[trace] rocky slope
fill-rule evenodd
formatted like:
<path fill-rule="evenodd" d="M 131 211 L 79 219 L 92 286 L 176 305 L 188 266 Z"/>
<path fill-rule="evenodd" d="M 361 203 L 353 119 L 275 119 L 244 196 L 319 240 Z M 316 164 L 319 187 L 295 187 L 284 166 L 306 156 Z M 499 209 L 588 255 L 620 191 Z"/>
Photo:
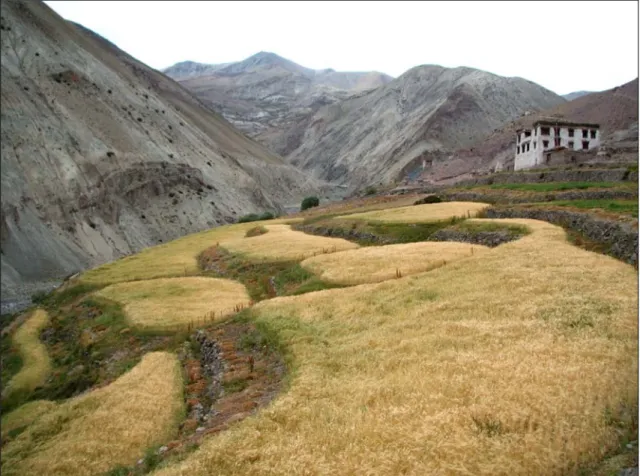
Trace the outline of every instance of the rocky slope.
<path fill-rule="evenodd" d="M 497 168 L 507 170 L 513 169 L 515 141 L 515 131 L 520 128 L 529 127 L 537 120 L 543 117 L 557 117 L 577 122 L 597 123 L 601 125 L 602 137 L 602 150 L 608 152 L 610 160 L 622 162 L 637 160 L 638 146 L 638 78 L 621 86 L 606 91 L 589 94 L 542 111 L 519 118 L 493 131 L 485 137 L 475 142 L 469 147 L 461 148 L 454 153 L 444 154 L 429 163 L 421 177 L 425 181 L 438 182 L 468 178 L 477 173 L 487 173 Z M 407 168 L 420 169 L 420 161 L 416 161 Z M 607 160 L 606 156 L 598 160 Z"/>
<path fill-rule="evenodd" d="M 374 183 L 386 183 L 402 177 L 410 164 L 424 160 L 428 163 L 446 156 L 458 148 L 468 146 L 495 129 L 527 112 L 539 111 L 566 102 L 560 96 L 529 81 L 519 78 L 505 78 L 482 71 L 463 67 L 451 69 L 432 65 L 424 65 L 412 69 L 393 81 L 368 93 L 320 108 L 316 113 L 297 123 L 285 132 L 284 140 L 291 148 L 288 158 L 292 163 L 319 178 L 343 183 L 355 188 Z"/>
<path fill-rule="evenodd" d="M 207 65 L 191 62 L 179 63 L 164 70 L 165 74 L 177 80 L 204 102 L 220 113 L 234 125 L 277 153 L 287 155 L 296 145 L 283 136 L 284 132 L 323 106 L 335 103 L 381 86 L 392 80 L 390 76 L 375 72 L 338 72 L 331 69 L 317 70 L 306 68 L 273 53 L 261 52 L 240 62 L 220 65 Z"/>
<path fill-rule="evenodd" d="M 127 55 L 112 44 L 79 26 L 65 21 L 40 1 L 9 0 L 1 2 L 2 106 L 1 154 L 2 160 L 0 232 L 3 300 L 18 294 L 25 284 L 43 283 L 186 234 L 232 221 L 239 216 L 253 211 L 278 210 L 322 186 L 240 132 L 172 80 Z"/>

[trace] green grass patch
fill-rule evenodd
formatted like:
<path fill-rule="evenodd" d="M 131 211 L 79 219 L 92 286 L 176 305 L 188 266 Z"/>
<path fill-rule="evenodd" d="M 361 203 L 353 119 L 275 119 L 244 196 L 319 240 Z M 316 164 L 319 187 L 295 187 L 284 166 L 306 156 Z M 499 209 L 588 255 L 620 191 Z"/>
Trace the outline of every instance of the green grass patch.
<path fill-rule="evenodd" d="M 243 284 L 246 288 L 252 300 L 256 302 L 279 296 L 296 295 L 319 290 L 340 287 L 323 281 L 313 274 L 301 267 L 297 261 L 256 262 L 249 259 L 240 254 L 232 253 L 217 246 L 215 253 L 215 265 L 207 264 L 207 252 L 202 253 L 198 258 L 201 268 L 211 267 L 210 271 L 205 271 L 203 275 L 235 280 Z"/>
<path fill-rule="evenodd" d="M 69 289 L 60 296 L 53 295 L 48 298 L 50 321 L 41 334 L 52 363 L 52 377 L 43 385 L 30 392 L 18 392 L 2 401 L 2 415 L 30 401 L 39 400 L 57 401 L 73 397 L 99 384 L 110 382 L 134 367 L 145 353 L 157 350 L 177 350 L 187 338 L 187 332 L 154 332 L 130 328 L 121 305 L 110 300 L 94 297 L 90 294 L 82 298 L 82 293 L 96 286 L 79 285 Z M 8 340 L 2 337 L 2 357 L 3 361 L 2 376 L 3 381 L 19 368 L 20 363 Z M 51 306 L 51 299 L 68 304 L 60 307 Z"/>
<path fill-rule="evenodd" d="M 541 203 L 538 205 L 550 205 L 583 209 L 591 210 L 594 209 L 598 209 L 613 213 L 626 214 L 630 215 L 637 219 L 638 215 L 638 207 L 639 205 L 637 200 L 616 200 L 596 199 L 594 200 L 570 200 L 554 201 Z"/>
<path fill-rule="evenodd" d="M 572 190 L 581 190 L 593 188 L 612 188 L 629 187 L 629 183 L 601 182 L 550 182 L 548 183 L 519 183 L 496 184 L 481 186 L 494 190 L 510 190 L 521 191 L 546 192 Z M 473 188 L 477 187 L 469 187 Z"/>
<path fill-rule="evenodd" d="M 41 305 L 46 308 L 54 309 L 67 304 L 82 296 L 103 287 L 100 285 L 84 283 L 80 283 L 60 290 L 54 291 L 41 299 Z"/>
<path fill-rule="evenodd" d="M 23 360 L 19 352 L 17 347 L 13 342 L 10 335 L 2 335 L 0 342 L 0 355 L 1 377 L 1 381 L 4 387 L 11 379 L 14 376 L 19 372 L 23 364 Z"/>

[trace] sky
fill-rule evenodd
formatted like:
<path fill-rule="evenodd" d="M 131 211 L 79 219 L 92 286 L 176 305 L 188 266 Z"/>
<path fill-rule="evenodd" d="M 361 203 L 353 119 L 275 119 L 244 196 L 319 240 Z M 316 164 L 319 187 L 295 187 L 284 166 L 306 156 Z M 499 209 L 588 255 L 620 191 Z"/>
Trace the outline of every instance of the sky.
<path fill-rule="evenodd" d="M 470 2 L 448 1 L 400 2 L 346 2 L 150 1 L 44 1 L 65 19 L 79 23 L 106 38 L 137 59 L 156 69 L 162 69 L 184 60 L 215 64 L 242 60 L 260 51 L 272 52 L 306 67 L 316 69 L 332 68 L 338 71 L 380 71 L 396 77 L 413 67 L 424 64 L 435 64 L 447 67 L 468 66 L 504 76 L 518 76 L 535 82 L 559 94 L 581 90 L 600 91 L 626 83 L 638 77 L 638 1 Z"/>

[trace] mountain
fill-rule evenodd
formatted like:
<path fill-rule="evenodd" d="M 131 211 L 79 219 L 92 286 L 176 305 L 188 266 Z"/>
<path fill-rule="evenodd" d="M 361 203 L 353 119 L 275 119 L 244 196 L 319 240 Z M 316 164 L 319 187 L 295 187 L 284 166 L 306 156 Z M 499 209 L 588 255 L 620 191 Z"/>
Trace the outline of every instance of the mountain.
<path fill-rule="evenodd" d="M 183 61 L 163 70 L 164 73 L 175 80 L 180 80 L 199 76 L 208 75 L 232 63 L 214 64 L 204 64 L 191 61 Z"/>
<path fill-rule="evenodd" d="M 338 72 L 332 69 L 316 70 L 304 67 L 270 52 L 260 52 L 242 61 L 224 65 L 206 65 L 191 63 L 186 66 L 180 63 L 164 70 L 165 74 L 177 80 L 210 107 L 219 112 L 234 125 L 277 153 L 285 155 L 297 146 L 282 136 L 284 132 L 323 106 L 362 94 L 388 83 L 393 78 L 382 73 L 374 72 Z"/>
<path fill-rule="evenodd" d="M 234 221 L 237 217 L 250 212 L 281 209 L 322 187 L 261 145 L 245 136 L 174 81 L 136 60 L 106 40 L 80 26 L 66 21 L 41 2 L 9 0 L 1 2 L 1 123 L 1 201 L 0 234 L 3 300 L 19 293 L 29 285 L 37 285 L 195 231 Z"/>
<path fill-rule="evenodd" d="M 459 148 L 469 146 L 495 129 L 525 113 L 542 110 L 566 102 L 560 96 L 532 82 L 519 78 L 507 78 L 471 68 L 448 68 L 432 65 L 414 67 L 398 78 L 370 92 L 323 107 L 315 113 L 296 123 L 284 133 L 284 140 L 292 146 L 287 158 L 295 165 L 319 178 L 347 185 L 352 189 L 375 183 L 387 183 L 404 176 L 407 166 L 417 159 L 434 160 Z"/>
<path fill-rule="evenodd" d="M 465 178 L 474 173 L 490 172 L 497 167 L 508 170 L 513 168 L 516 130 L 520 128 L 531 127 L 535 121 L 545 117 L 556 117 L 576 122 L 600 124 L 602 133 L 601 150 L 605 149 L 613 155 L 612 159 L 621 162 L 636 162 L 638 151 L 638 79 L 607 91 L 592 93 L 539 112 L 521 117 L 497 129 L 487 136 L 475 142 L 470 146 L 438 158 L 427 167 L 421 178 L 428 181 L 440 182 Z"/>
<path fill-rule="evenodd" d="M 592 94 L 594 92 L 592 91 L 578 91 L 567 94 L 561 96 L 568 101 L 571 101 L 578 98 L 588 94 Z"/>

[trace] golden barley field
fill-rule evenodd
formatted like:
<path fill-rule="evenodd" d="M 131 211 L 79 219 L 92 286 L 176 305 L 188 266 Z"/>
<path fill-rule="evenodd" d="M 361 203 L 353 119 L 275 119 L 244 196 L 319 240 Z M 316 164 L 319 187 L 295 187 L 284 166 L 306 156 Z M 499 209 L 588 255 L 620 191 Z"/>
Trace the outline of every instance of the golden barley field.
<path fill-rule="evenodd" d="M 4 398 L 14 392 L 21 391 L 31 391 L 45 382 L 51 371 L 51 362 L 45 346 L 40 340 L 40 332 L 49 323 L 49 317 L 47 312 L 41 309 L 37 309 L 17 330 L 13 336 L 14 341 L 18 347 L 21 356 L 23 360 L 22 368 L 10 381 L 3 390 Z"/>
<path fill-rule="evenodd" d="M 439 203 L 426 204 L 379 210 L 339 216 L 336 219 L 348 218 L 391 223 L 425 223 L 439 221 L 457 217 L 471 218 L 477 215 L 477 213 L 490 206 L 488 204 L 473 202 L 443 202 Z"/>
<path fill-rule="evenodd" d="M 320 254 L 329 253 L 358 248 L 358 245 L 343 239 L 310 235 L 299 231 L 292 230 L 289 225 L 277 224 L 275 225 L 264 225 L 268 232 L 258 236 L 222 241 L 219 245 L 231 252 L 242 254 L 249 258 L 275 261 L 280 260 L 299 260 Z"/>
<path fill-rule="evenodd" d="M 125 314 L 133 326 L 150 329 L 169 329 L 219 320 L 250 305 L 251 300 L 244 285 L 232 280 L 204 277 L 185 277 L 183 278 L 163 278 L 141 281 L 124 282 L 111 285 L 96 292 L 97 296 L 103 297 L 123 304 Z"/>
<path fill-rule="evenodd" d="M 110 385 L 47 408 L 25 431 L 4 446 L 2 453 L 2 474 L 7 475 L 54 475 L 77 476 L 101 474 L 118 465 L 132 465 L 142 456 L 147 448 L 171 438 L 178 431 L 178 421 L 183 412 L 182 379 L 179 362 L 175 355 L 163 352 L 147 353 L 138 365 Z M 14 412 L 22 412 L 24 417 L 25 410 L 21 408 Z"/>
<path fill-rule="evenodd" d="M 279 219 L 262 222 L 261 221 L 223 226 L 186 236 L 164 244 L 148 248 L 138 253 L 101 266 L 83 273 L 79 278 L 80 282 L 91 284 L 103 285 L 138 280 L 145 280 L 163 277 L 186 276 L 197 274 L 198 270 L 197 257 L 199 253 L 219 242 L 243 238 L 247 230 L 266 223 L 291 223 L 302 219 Z"/>
<path fill-rule="evenodd" d="M 453 242 L 420 242 L 368 247 L 312 257 L 301 262 L 301 266 L 317 275 L 324 280 L 334 283 L 346 285 L 352 285 L 378 282 L 402 277 L 431 270 L 463 258 L 474 256 L 489 250 L 484 246 Z"/>
<path fill-rule="evenodd" d="M 533 233 L 515 241 L 421 274 L 382 282 L 263 301 L 253 308 L 258 320 L 278 333 L 291 353 L 293 364 L 289 389 L 264 410 L 208 440 L 182 462 L 155 472 L 156 476 L 228 474 L 259 475 L 283 474 L 390 475 L 551 475 L 578 474 L 577 465 L 600 460 L 617 442 L 617 421 L 624 421 L 637 412 L 638 363 L 637 274 L 633 267 L 609 257 L 580 249 L 567 243 L 563 229 L 538 220 L 498 220 L 502 222 L 526 225 Z"/>

